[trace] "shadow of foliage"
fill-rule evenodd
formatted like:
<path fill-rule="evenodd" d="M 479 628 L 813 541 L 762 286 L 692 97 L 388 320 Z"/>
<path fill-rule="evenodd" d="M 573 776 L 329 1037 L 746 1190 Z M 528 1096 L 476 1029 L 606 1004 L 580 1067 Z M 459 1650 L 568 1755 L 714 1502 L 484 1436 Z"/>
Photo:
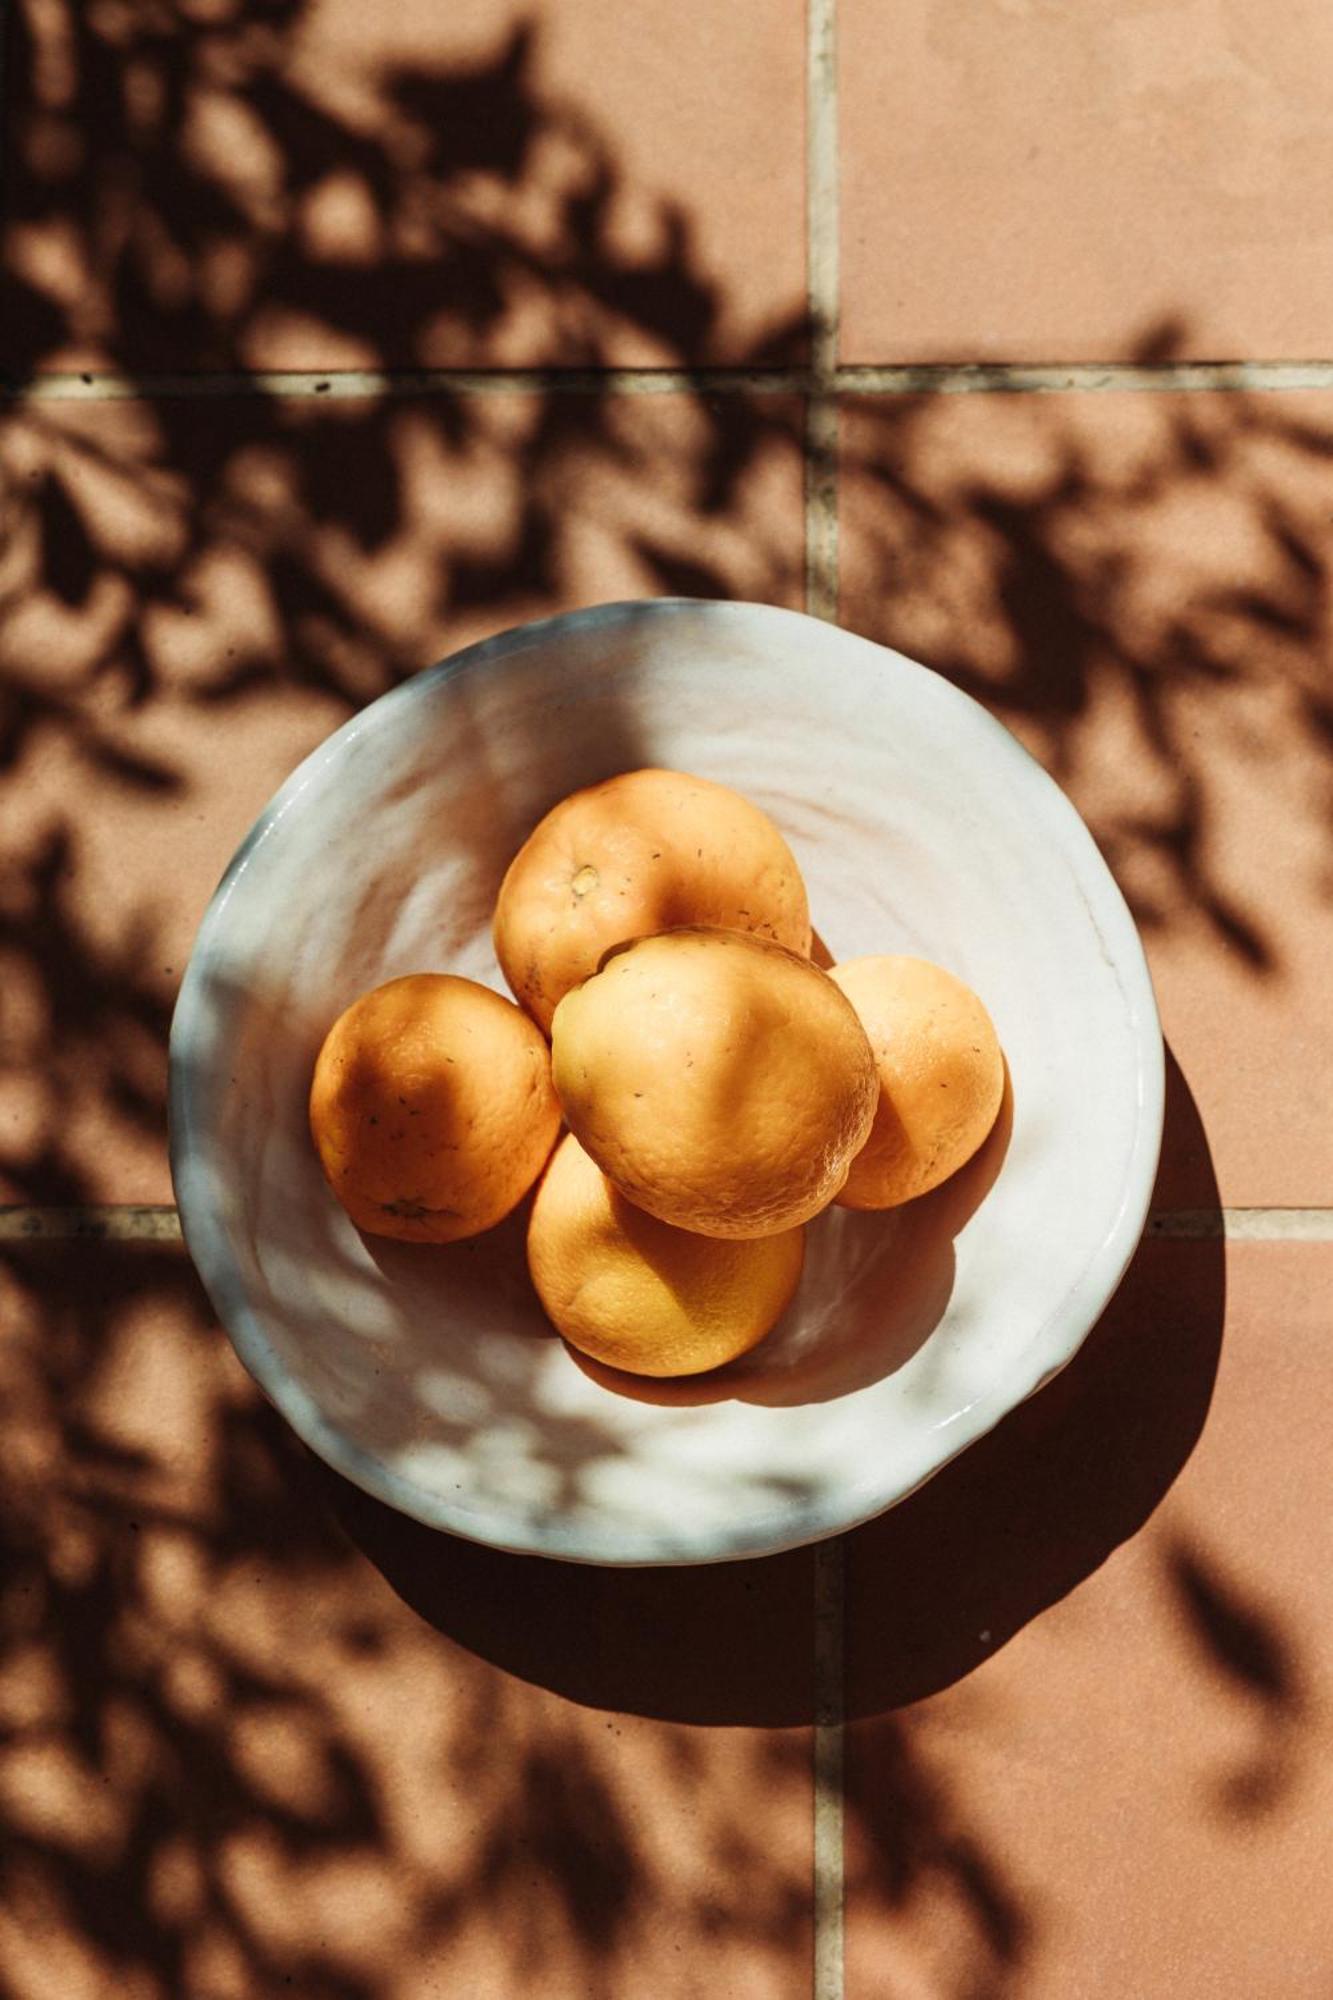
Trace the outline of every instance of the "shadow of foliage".
<path fill-rule="evenodd" d="M 1177 1536 L 1162 1552 L 1165 1578 L 1196 1653 L 1251 1711 L 1255 1736 L 1252 1751 L 1213 1781 L 1213 1794 L 1220 1812 L 1242 1821 L 1258 1819 L 1274 1811 L 1288 1794 L 1303 1760 L 1301 1739 L 1309 1712 L 1308 1690 L 1294 1641 L 1272 1611 L 1247 1594 L 1200 1548 Z"/>
<path fill-rule="evenodd" d="M 804 351 L 799 310 L 735 338 L 728 288 L 681 207 L 627 186 L 610 139 L 547 83 L 538 24 L 506 30 L 488 55 L 334 76 L 309 66 L 307 0 L 190 0 L 180 6 L 21 0 L 6 12 L 3 371 L 16 387 L 45 372 L 227 376 L 121 400 L 15 399 L 0 424 L 0 1039 L 6 1198 L 76 1204 L 105 1192 L 105 1159 L 160 1189 L 166 1031 L 183 949 L 230 840 L 191 846 L 195 821 L 235 811 L 237 835 L 280 771 L 354 709 L 465 638 L 588 597 L 664 592 L 799 600 L 799 399 L 772 392 L 617 395 L 596 372 L 610 361 L 775 369 Z M 80 1990 L 390 2000 L 410 1976 L 519 1992 L 541 1974 L 592 1997 L 621 1991 L 663 1939 L 707 1945 L 719 1988 L 806 1949 L 809 1907 L 805 1828 L 811 1643 L 808 1557 L 679 1576 L 565 1572 L 426 1536 L 311 1468 L 224 1355 L 178 1253 L 36 1249 L 8 1259 L 0 1629 L 0 1976 L 20 1995 Z M 1327 536 L 1333 433 L 1299 398 L 1099 398 L 1097 423 L 1062 398 L 882 398 L 847 412 L 843 502 L 848 617 L 951 676 L 1017 729 L 1080 799 L 1146 927 L 1193 933 L 1259 978 L 1281 975 L 1280 889 L 1330 890 Z M 1220 1255 L 1199 1248 L 1193 1319 L 1163 1359 L 1150 1301 L 1133 1290 L 1065 1377 L 888 1520 L 861 1531 L 861 1557 L 892 1589 L 852 1604 L 863 1657 L 848 1690 L 854 1715 L 890 1714 L 849 1810 L 875 1857 L 875 1893 L 895 1912 L 942 1882 L 980 1940 L 970 1993 L 1016 1991 L 1039 1931 L 1036 1912 L 932 1765 L 908 1711 L 1069 1590 L 1145 1519 L 1189 1452 L 1206 1408 L 1221 1319 Z M 1199 1656 L 1257 1717 L 1258 1754 L 1218 1786 L 1226 1810 L 1252 1815 L 1280 1796 L 1308 1700 L 1292 1643 L 1196 1550 L 1178 1546 L 1165 1572 Z M 1273 794 L 1308 844 L 1240 867 L 1225 835 L 1235 787 Z M 551 369 L 522 388 L 415 392 L 404 370 L 532 361 Z M 285 398 L 253 370 L 328 368 L 328 390 Z M 1144 333 L 1141 359 L 1169 361 L 1181 337 L 1169 323 Z M 369 394 L 343 395 L 349 369 L 385 377 Z M 328 1506 L 372 1561 L 327 1526 Z"/>
<path fill-rule="evenodd" d="M 807 1747 L 801 1731 L 743 1734 L 714 1751 L 688 1727 L 633 1724 L 561 1702 L 478 1661 L 419 1621 L 328 1523 L 324 1481 L 217 1338 L 184 1254 L 175 1248 L 37 1245 L 10 1248 L 0 1263 L 0 1384 L 8 1419 L 0 1489 L 0 1980 L 17 1995 L 69 1990 L 72 1966 L 86 1991 L 298 1993 L 365 2000 L 419 1991 L 418 1978 L 520 1991 L 535 1980 L 610 1999 L 668 1936 L 721 1966 L 786 1965 L 808 1928 Z"/>
<path fill-rule="evenodd" d="M 1301 906 L 1326 901 L 1333 881 L 1333 806 L 1328 659 L 1333 636 L 1325 526 L 1333 480 L 1333 438 L 1320 407 L 1296 396 L 1231 391 L 1224 393 L 882 397 L 849 413 L 844 461 L 845 609 L 855 622 L 944 673 L 1013 728 L 1079 802 L 1146 931 L 1180 930 L 1257 976 L 1283 972 L 1273 873 Z M 1251 828 L 1271 828 L 1277 798 L 1286 806 L 1280 841 L 1267 838 L 1260 866 Z M 1177 332 L 1163 326 L 1144 358 L 1170 360 Z"/>
<path fill-rule="evenodd" d="M 341 718 L 445 651 L 523 617 L 599 597 L 674 591 L 796 600 L 800 590 L 799 512 L 772 502 L 798 498 L 800 407 L 790 396 L 612 395 L 596 372 L 482 393 L 410 393 L 402 369 L 539 355 L 593 372 L 626 349 L 665 365 L 694 365 L 722 338 L 729 361 L 763 366 L 800 347 L 799 315 L 735 344 L 725 282 L 703 259 L 688 216 L 626 184 L 610 141 L 546 79 L 539 29 L 521 24 L 475 57 L 322 64 L 310 56 L 306 0 L 183 8 L 73 7 L 57 3 L 9 10 L 4 243 L 15 282 L 0 335 L 0 360 L 16 385 L 50 371 L 221 371 L 226 394 L 148 394 L 120 402 L 19 398 L 0 422 L 0 760 L 17 834 L 9 903 L 26 912 L 38 888 L 67 944 L 81 924 L 91 977 L 73 982 L 79 1038 L 103 1050 L 81 1081 L 100 1136 L 137 1122 L 146 1079 L 117 1062 L 124 1006 L 109 961 L 135 964 L 159 1028 L 149 1116 L 164 1117 L 162 1045 L 175 975 L 228 843 L 196 836 L 226 779 L 234 839 L 278 777 Z M 57 1042 L 55 966 L 14 916 L 6 955 L 34 1003 L 4 1034 L 0 1082 L 22 1107 L 4 1165 L 13 1199 L 94 1199 L 101 1187 L 94 1131 L 42 1077 L 74 1060 Z M 251 371 L 281 364 L 288 351 L 388 373 L 382 394 L 281 396 Z M 185 827 L 181 888 L 158 865 Z M 626 211 L 644 225 L 624 248 Z"/>

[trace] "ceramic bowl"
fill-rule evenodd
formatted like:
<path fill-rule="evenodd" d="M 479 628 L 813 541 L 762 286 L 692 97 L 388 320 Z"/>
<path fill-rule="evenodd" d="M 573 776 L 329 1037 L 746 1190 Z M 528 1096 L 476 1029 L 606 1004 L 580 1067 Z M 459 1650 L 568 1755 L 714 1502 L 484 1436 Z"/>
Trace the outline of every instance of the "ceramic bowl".
<path fill-rule="evenodd" d="M 423 1522 L 500 1547 L 604 1564 L 688 1563 L 756 1555 L 814 1540 L 875 1515 L 909 1493 L 1065 1365 L 1098 1317 L 1142 1233 L 1160 1143 L 1164 1056 L 1151 987 L 1135 925 L 1084 824 L 1056 785 L 988 713 L 932 672 L 843 630 L 773 607 L 671 600 L 610 605 L 518 629 L 466 650 L 383 697 L 333 735 L 285 783 L 236 855 L 204 917 L 171 1032 L 171 1163 L 187 1246 L 240 1357 L 303 1440 L 348 1479 Z M 408 970 L 454 970 L 503 990 L 488 932 L 503 868 L 539 817 L 574 787 L 650 763 L 732 784 L 773 815 L 803 866 L 817 930 L 834 958 L 910 951 L 950 967 L 984 997 L 1007 1055 L 1011 1086 L 997 1131 L 969 1168 L 925 1200 L 877 1217 L 833 1209 L 812 1225 L 798 1297 L 765 1344 L 728 1370 L 677 1384 L 634 1383 L 580 1364 L 546 1324 L 525 1277 L 521 1214 L 483 1238 L 441 1249 L 362 1238 L 327 1193 L 307 1134 L 306 1100 L 315 1054 L 332 1019 L 361 991 Z"/>

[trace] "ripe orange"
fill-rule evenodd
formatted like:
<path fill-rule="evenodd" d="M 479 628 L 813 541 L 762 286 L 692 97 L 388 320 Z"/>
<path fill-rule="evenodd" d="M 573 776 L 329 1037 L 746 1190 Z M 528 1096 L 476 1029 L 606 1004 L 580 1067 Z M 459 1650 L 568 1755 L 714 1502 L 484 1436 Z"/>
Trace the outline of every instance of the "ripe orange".
<path fill-rule="evenodd" d="M 572 794 L 545 816 L 513 859 L 502 883 L 493 922 L 496 955 L 513 993 L 547 1032 L 560 998 L 594 972 L 604 952 L 621 941 L 695 923 L 754 932 L 805 954 L 810 948 L 809 905 L 797 863 L 775 825 L 756 806 L 721 784 L 669 771 L 643 768 Z"/>
<path fill-rule="evenodd" d="M 854 1161 L 838 1202 L 854 1209 L 881 1209 L 897 1205 L 929 1191 L 951 1176 L 977 1151 L 993 1127 L 1004 1095 L 1005 1063 L 994 1027 L 980 999 L 962 981 L 936 965 L 911 957 L 876 956 L 836 965 L 829 976 L 850 999 L 870 1040 L 878 1072 L 879 1096 L 870 1137 Z"/>
<path fill-rule="evenodd" d="M 443 1243 L 474 1235 L 502 1219 L 527 1192 L 549 1154 L 561 1122 L 546 1043 L 514 1003 L 465 978 L 420 973 L 393 980 L 360 997 L 333 1024 L 317 1058 L 309 1104 L 310 1127 L 328 1183 L 354 1223 L 366 1232 L 411 1241 Z"/>
<path fill-rule="evenodd" d="M 750 1241 L 724 1241 L 675 1228 L 643 1212 L 622 1197 L 571 1134 L 560 1143 L 540 1184 L 529 1224 L 528 1263 L 541 1302 L 558 1331 L 577 1349 L 603 1363 L 645 1376 L 672 1377 L 712 1369 L 750 1350 L 767 1334 L 794 1294 L 803 1267 L 804 1231 L 798 1227 Z"/>
<path fill-rule="evenodd" d="M 553 1022 L 553 1072 L 567 1122 L 586 1150 L 627 1198 L 664 1222 L 719 1238 L 769 1235 L 804 1222 L 834 1199 L 871 1127 L 878 1091 L 874 1057 L 853 1008 L 828 976 L 795 952 L 748 934 L 691 927 L 644 938 L 613 950 L 601 971 L 561 1001 Z"/>

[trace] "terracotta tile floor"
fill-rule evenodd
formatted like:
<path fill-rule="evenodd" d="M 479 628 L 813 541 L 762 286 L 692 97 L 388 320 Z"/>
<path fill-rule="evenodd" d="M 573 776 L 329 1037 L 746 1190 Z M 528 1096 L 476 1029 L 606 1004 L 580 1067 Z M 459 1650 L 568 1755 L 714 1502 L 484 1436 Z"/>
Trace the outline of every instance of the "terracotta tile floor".
<path fill-rule="evenodd" d="M 198 0 L 173 8 L 20 0 L 6 14 L 0 444 L 0 1327 L 4 1564 L 0 1587 L 0 1986 L 22 1999 L 421 2000 L 436 1994 L 847 2000 L 1288 2000 L 1333 1990 L 1333 1567 L 1323 1443 L 1333 1411 L 1326 1303 L 1333 1286 L 1333 677 L 1333 387 L 1325 11 L 1216 0 L 1183 9 L 878 8 L 863 0 L 640 9 Z M 458 644 L 552 609 L 657 592 L 802 602 L 923 660 L 982 698 L 1052 769 L 1086 814 L 1142 923 L 1171 1046 L 1167 1135 L 1149 1235 L 1108 1315 L 1064 1376 L 899 1510 L 825 1549 L 722 1570 L 616 1574 L 514 1560 L 419 1531 L 333 1479 L 294 1443 L 234 1362 L 174 1240 L 163 1148 L 165 1037 L 176 985 L 211 884 L 277 780 L 358 705 Z"/>
<path fill-rule="evenodd" d="M 1124 361 L 1186 355 L 1205 359 L 1313 357 L 1325 353 L 1333 286 L 1333 225 L 1323 193 L 1333 156 L 1324 103 L 1333 46 L 1333 17 L 1314 0 L 1297 0 L 1274 33 L 1263 0 L 1189 0 L 1173 7 L 1116 0 L 1096 9 L 1031 5 L 968 7 L 913 0 L 889 10 L 875 0 L 839 0 L 843 223 L 842 357 L 849 362 Z"/>

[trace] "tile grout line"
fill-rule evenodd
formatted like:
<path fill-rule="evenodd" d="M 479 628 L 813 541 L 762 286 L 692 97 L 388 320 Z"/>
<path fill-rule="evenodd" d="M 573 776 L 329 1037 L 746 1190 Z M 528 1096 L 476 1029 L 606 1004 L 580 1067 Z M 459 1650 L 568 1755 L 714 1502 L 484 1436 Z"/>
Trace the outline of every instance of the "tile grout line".
<path fill-rule="evenodd" d="M 1333 1242 L 1333 1207 L 1264 1207 L 1233 1207 L 1216 1210 L 1162 1210 L 1151 1215 L 1144 1234 L 1152 1240 L 1224 1240 L 1228 1242 Z"/>
<path fill-rule="evenodd" d="M 807 0 L 805 209 L 807 310 L 810 329 L 810 365 L 804 389 L 805 607 L 811 615 L 836 621 L 839 605 L 837 470 L 839 411 L 837 396 L 839 307 L 839 144 L 837 91 L 836 0 Z M 816 1545 L 813 1566 L 812 1899 L 812 2000 L 843 2000 L 845 1920 L 844 1873 L 844 1548 L 837 1539 Z"/>
<path fill-rule="evenodd" d="M 172 1204 L 89 1204 L 72 1206 L 0 1205 L 0 1242 L 121 1242 L 180 1243 L 183 1239 L 177 1211 Z"/>
<path fill-rule="evenodd" d="M 814 1554 L 813 1888 L 813 2000 L 844 2000 L 845 1895 L 844 1890 L 845 1775 L 844 1664 L 845 1636 L 845 1543 L 839 1537 L 815 1545 Z"/>
<path fill-rule="evenodd" d="M 0 1242 L 75 1242 L 80 1238 L 102 1242 L 180 1242 L 180 1225 L 173 1202 L 87 1202 L 65 1206 L 41 1206 L 32 1202 L 0 1203 Z M 1160 1208 L 1150 1215 L 1145 1236 L 1156 1242 L 1218 1242 L 1333 1242 L 1333 1206 L 1326 1208 Z"/>
<path fill-rule="evenodd" d="M 806 135 L 806 283 L 811 352 L 806 388 L 805 441 L 806 610 L 813 615 L 835 621 L 838 610 L 837 442 L 838 438 L 837 373 L 840 297 L 838 185 L 838 120 L 836 58 L 836 0 L 807 0 Z"/>
<path fill-rule="evenodd" d="M 71 1205 L 0 1204 L 0 1242 L 51 1241 L 177 1242 L 183 1240 L 174 1204 L 103 1204 Z M 1220 1240 L 1240 1243 L 1333 1242 L 1333 1206 L 1271 1207 L 1232 1207 L 1219 1210 L 1160 1210 L 1151 1214 L 1144 1235 L 1150 1240 L 1183 1241 Z"/>
<path fill-rule="evenodd" d="M 829 276 L 836 284 L 836 237 L 816 242 L 811 229 L 812 361 L 809 367 L 533 368 L 314 371 L 274 370 L 121 374 L 109 371 L 57 371 L 0 383 L 0 402 L 20 404 L 253 397 L 263 399 L 318 397 L 336 401 L 400 396 L 542 394 L 598 395 L 735 394 L 802 395 L 819 398 L 972 393 L 1131 393 L 1280 392 L 1333 389 L 1333 361 L 1026 364 L 1006 363 L 846 365 L 836 363 L 836 330 L 818 304 L 827 298 Z M 830 106 L 812 107 L 809 153 L 824 158 L 824 132 Z M 834 216 L 837 193 L 831 175 L 819 198 Z M 832 11 L 832 0 L 810 0 L 812 20 Z M 809 207 L 814 208 L 816 184 L 812 174 Z"/>
<path fill-rule="evenodd" d="M 1268 361 L 1145 363 L 958 363 L 879 365 L 844 364 L 836 369 L 836 387 L 840 393 L 861 396 L 931 393 L 1194 392 L 1237 391 L 1273 392 L 1333 388 L 1333 361 L 1311 360 L 1302 362 Z"/>
<path fill-rule="evenodd" d="M 573 395 L 719 393 L 800 394 L 807 386 L 810 372 L 801 368 L 702 367 L 669 369 L 627 368 L 550 369 L 534 368 L 316 371 L 268 370 L 124 375 L 98 372 L 54 372 L 0 385 L 0 399 L 14 402 L 147 400 L 248 396 L 259 398 L 319 397 L 330 400 L 439 394 L 478 395 L 565 393 Z"/>

